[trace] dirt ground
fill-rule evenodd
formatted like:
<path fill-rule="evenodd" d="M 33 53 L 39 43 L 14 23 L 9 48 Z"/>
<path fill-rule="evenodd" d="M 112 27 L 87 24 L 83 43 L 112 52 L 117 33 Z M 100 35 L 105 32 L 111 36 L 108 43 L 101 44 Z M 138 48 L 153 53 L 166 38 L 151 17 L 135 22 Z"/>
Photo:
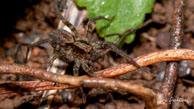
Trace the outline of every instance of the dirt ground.
<path fill-rule="evenodd" d="M 1 22 L 3 23 L 0 35 L 0 64 L 6 64 L 4 63 L 13 64 L 14 62 L 14 53 L 17 44 L 22 42 L 30 44 L 34 42 L 38 37 L 40 40 L 49 37 L 49 33 L 53 30 L 57 28 L 59 20 L 56 16 L 53 8 L 54 0 L 22 0 L 16 1 L 12 4 L 8 3 L 13 1 L 6 1 L 2 7 L 1 11 L 4 13 Z M 146 16 L 146 20 L 153 19 L 156 21 L 141 29 L 136 32 L 137 34 L 134 42 L 130 44 L 126 44 L 121 48 L 133 58 L 152 52 L 168 49 L 170 39 L 172 19 L 173 8 L 170 0 L 156 0 L 152 14 Z M 143 101 L 134 95 L 126 94 L 122 94 L 115 92 L 112 93 L 101 89 L 95 89 L 83 88 L 85 95 L 86 93 L 87 100 L 85 104 L 82 103 L 80 97 L 72 102 L 73 101 L 66 101 L 61 97 L 61 93 L 68 93 L 68 91 L 59 91 L 54 98 L 50 108 L 59 109 L 77 108 L 96 109 L 100 108 L 111 109 L 117 107 L 117 109 L 140 109 L 144 108 L 145 105 Z M 177 84 L 176 85 L 176 90 L 174 93 L 174 98 L 183 98 L 188 101 L 176 102 L 172 102 L 172 109 L 190 109 L 194 108 L 194 61 L 188 61 L 184 60 L 180 61 Z M 145 73 L 139 70 L 115 77 L 117 79 L 126 80 L 135 84 L 140 84 L 155 91 L 155 92 L 159 91 L 164 77 L 166 62 L 156 63 L 145 68 L 151 72 L 149 73 Z M 42 108 L 47 104 L 46 97 L 40 105 L 40 94 L 36 92 L 21 91 L 18 93 L 0 94 L 0 108 L 38 108 Z M 182 41 L 182 48 L 187 48 L 194 49 L 194 4 L 193 0 L 186 0 L 185 3 L 184 35 Z M 46 70 L 48 65 L 50 48 L 48 44 L 38 47 L 34 47 L 31 52 L 31 55 L 26 64 L 31 67 Z M 114 53 L 109 53 L 106 57 L 102 64 L 97 63 L 95 64 L 99 69 L 103 69 L 122 63 L 123 59 Z M 37 79 L 29 77 L 9 74 L 0 74 L 1 81 L 20 81 L 37 80 Z M 19 54 L 18 60 L 21 62 L 24 58 L 27 48 L 22 46 L 22 50 Z M 72 72 L 72 65 L 66 63 L 61 69 L 66 69 L 66 72 Z M 13 89 L 21 90 L 17 86 Z M 8 87 L 4 85 L 1 85 L 1 87 Z M 75 96 L 81 96 L 79 94 Z"/>

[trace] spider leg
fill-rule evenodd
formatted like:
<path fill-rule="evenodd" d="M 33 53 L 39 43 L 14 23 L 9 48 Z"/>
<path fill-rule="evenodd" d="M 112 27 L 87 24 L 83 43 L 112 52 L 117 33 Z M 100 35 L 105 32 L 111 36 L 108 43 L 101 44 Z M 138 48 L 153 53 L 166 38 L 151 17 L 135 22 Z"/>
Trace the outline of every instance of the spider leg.
<path fill-rule="evenodd" d="M 14 62 L 16 63 L 20 63 L 18 59 L 18 55 L 17 57 L 19 51 L 21 48 L 21 44 L 17 44 L 15 49 L 14 58 Z M 24 61 L 24 63 L 25 63 L 25 62 Z"/>
<path fill-rule="evenodd" d="M 108 53 L 108 52 L 112 50 L 109 48 L 106 49 L 100 52 L 99 53 L 95 52 L 92 54 L 91 61 L 94 61 L 100 58 L 101 57 L 102 57 Z"/>
<path fill-rule="evenodd" d="M 125 58 L 126 58 L 127 61 L 133 65 L 138 68 L 141 68 L 141 66 L 134 61 L 130 56 L 118 48 L 115 44 L 106 42 L 104 42 L 103 47 L 111 49 L 111 51 L 115 52 L 116 53 Z"/>
<path fill-rule="evenodd" d="M 16 45 L 16 47 L 14 55 L 14 59 L 15 63 L 20 63 L 18 59 L 17 60 L 18 54 L 18 53 L 21 49 L 22 44 L 23 45 L 27 46 L 27 51 L 26 56 L 24 60 L 25 61 L 21 63 L 26 63 L 27 61 L 27 57 L 28 59 L 29 52 L 32 48 L 41 44 L 47 43 L 51 40 L 49 39 L 43 39 L 45 40 L 41 40 L 33 44 L 29 44 L 21 43 Z"/>
<path fill-rule="evenodd" d="M 80 93 L 81 91 L 82 100 L 84 104 L 86 103 L 86 99 L 87 99 L 86 95 L 82 87 L 79 87 Z"/>
<path fill-rule="evenodd" d="M 92 36 L 93 28 L 92 23 L 89 22 L 87 25 L 88 28 L 87 31 L 86 37 L 89 38 Z M 89 39 L 89 41 L 90 41 L 90 40 Z"/>
<path fill-rule="evenodd" d="M 111 51 L 115 52 L 116 53 L 125 58 L 126 58 L 127 62 L 131 63 L 133 65 L 138 68 L 138 70 L 142 71 L 143 72 L 150 73 L 150 71 L 146 69 L 143 67 L 142 67 L 133 60 L 129 55 L 118 48 L 115 44 L 111 43 L 104 42 L 107 43 L 110 47 Z"/>
<path fill-rule="evenodd" d="M 85 72 L 89 74 L 90 76 L 95 77 L 97 76 L 93 73 L 93 72 L 88 65 L 87 61 L 83 60 L 81 60 L 81 66 Z"/>
<path fill-rule="evenodd" d="M 97 68 L 91 60 L 85 60 L 86 62 L 92 66 L 93 70 L 93 72 L 99 70 Z"/>
<path fill-rule="evenodd" d="M 94 29 L 92 25 L 92 24 L 98 20 L 105 20 L 109 21 L 114 20 L 112 19 L 116 16 L 112 16 L 111 18 L 107 18 L 104 16 L 99 16 L 94 18 L 93 18 L 90 20 L 89 21 L 87 25 L 88 27 L 87 33 L 86 37 L 90 37 L 91 36 Z"/>
<path fill-rule="evenodd" d="M 73 68 L 73 74 L 74 76 L 78 76 L 79 74 L 80 62 L 79 61 L 75 61 Z"/>
<path fill-rule="evenodd" d="M 73 67 L 73 74 L 74 76 L 78 76 L 79 74 L 80 62 L 77 60 L 76 60 Z M 81 97 L 84 104 L 86 103 L 86 96 L 82 87 L 79 87 L 78 90 L 80 90 L 81 96 L 83 97 Z M 74 92 L 75 94 L 76 89 Z M 75 100 L 75 97 L 74 98 Z"/>
<path fill-rule="evenodd" d="M 75 27 L 66 19 L 62 16 L 58 6 L 59 2 L 57 2 L 55 1 L 54 5 L 55 3 L 54 8 L 54 9 L 58 18 L 61 19 L 64 24 L 65 25 L 70 28 L 71 31 L 74 31 L 72 32 L 76 35 L 74 36 L 78 36 L 78 34 Z"/>
<path fill-rule="evenodd" d="M 50 60 L 49 61 L 48 71 L 49 70 L 52 68 L 53 64 L 53 63 L 57 58 L 58 57 L 57 54 L 54 54 Z"/>

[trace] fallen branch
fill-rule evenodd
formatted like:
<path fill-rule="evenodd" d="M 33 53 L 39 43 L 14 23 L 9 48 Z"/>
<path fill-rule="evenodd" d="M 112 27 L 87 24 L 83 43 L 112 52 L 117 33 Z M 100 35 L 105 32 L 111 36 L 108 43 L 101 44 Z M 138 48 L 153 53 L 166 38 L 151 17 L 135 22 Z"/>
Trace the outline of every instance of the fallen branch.
<path fill-rule="evenodd" d="M 163 109 L 169 109 L 170 107 L 171 102 L 168 102 L 173 95 L 174 90 L 176 85 L 178 70 L 179 63 L 177 62 L 170 62 L 167 66 L 164 81 L 161 88 L 161 94 L 158 94 L 158 100 L 159 98 L 158 107 L 160 106 Z M 174 16 L 173 20 L 172 31 L 170 44 L 170 48 L 173 49 L 177 49 L 181 47 L 181 45 L 182 41 L 181 41 L 183 34 L 183 27 L 184 11 L 183 13 L 184 0 L 175 0 L 175 5 L 174 12 L 173 16 Z"/>
<path fill-rule="evenodd" d="M 0 81 L 0 95 L 4 94 L 17 93 L 21 93 L 22 90 L 22 92 L 25 91 L 39 91 L 48 90 L 52 90 L 67 89 L 76 88 L 75 86 L 62 84 L 56 84 L 52 82 L 45 81 L 39 82 L 41 81 Z M 21 88 L 18 90 L 16 89 Z M 15 88 L 16 87 L 18 88 Z"/>
<path fill-rule="evenodd" d="M 84 76 L 76 77 L 68 75 L 55 74 L 51 72 L 49 72 L 39 69 L 34 69 L 30 67 L 23 65 L 12 64 L 10 65 L 0 65 L 0 72 L 3 73 L 20 74 L 34 77 L 38 78 L 42 80 L 46 80 L 54 82 L 59 83 L 67 84 L 79 87 L 81 86 L 84 87 L 88 87 L 92 88 L 95 87 L 108 89 L 112 89 L 113 91 L 122 92 L 127 92 L 133 94 L 137 96 L 145 101 L 146 108 L 151 109 L 156 107 L 156 102 L 155 93 L 151 90 L 140 85 L 135 85 L 125 81 L 111 79 L 101 78 L 96 78 Z"/>
<path fill-rule="evenodd" d="M 157 100 L 156 99 L 155 94 L 151 89 L 145 88 L 139 85 L 135 85 L 130 83 L 126 81 L 117 80 L 113 79 L 109 79 L 99 78 L 98 79 L 94 78 L 89 78 L 91 79 L 85 79 L 81 81 L 81 85 L 82 87 L 95 88 L 99 88 L 110 89 L 117 92 L 125 92 L 135 95 L 140 98 L 144 100 L 145 104 L 145 108 L 148 109 L 155 109 L 156 107 Z"/>
<path fill-rule="evenodd" d="M 134 59 L 135 62 L 142 67 L 146 66 L 160 62 L 171 61 L 188 60 L 194 60 L 194 50 L 188 49 L 175 49 L 177 50 L 170 49 L 172 50 L 167 50 L 155 52 L 144 55 Z M 94 73 L 99 77 L 112 77 L 123 74 L 136 70 L 137 68 L 129 63 L 124 63 L 126 64 L 121 64 L 114 67 L 113 67 L 103 70 Z"/>

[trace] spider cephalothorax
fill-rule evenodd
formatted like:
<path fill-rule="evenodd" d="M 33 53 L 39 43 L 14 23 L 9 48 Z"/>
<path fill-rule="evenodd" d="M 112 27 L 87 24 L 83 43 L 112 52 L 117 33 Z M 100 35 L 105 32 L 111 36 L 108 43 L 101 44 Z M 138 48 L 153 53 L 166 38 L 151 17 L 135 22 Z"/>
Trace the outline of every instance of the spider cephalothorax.
<path fill-rule="evenodd" d="M 70 62 L 74 62 L 74 68 L 73 66 L 74 75 L 78 75 L 80 65 L 87 73 L 88 73 L 93 76 L 94 76 L 88 65 L 93 65 L 92 61 L 90 59 L 91 56 L 90 55 L 92 51 L 93 48 L 92 47 L 88 42 L 81 40 L 76 40 L 74 36 L 66 31 L 61 29 L 57 29 L 59 30 L 54 30 L 50 35 L 52 39 L 51 39 L 50 43 L 54 49 L 54 53 L 56 56 L 54 57 L 60 57 L 66 61 Z"/>

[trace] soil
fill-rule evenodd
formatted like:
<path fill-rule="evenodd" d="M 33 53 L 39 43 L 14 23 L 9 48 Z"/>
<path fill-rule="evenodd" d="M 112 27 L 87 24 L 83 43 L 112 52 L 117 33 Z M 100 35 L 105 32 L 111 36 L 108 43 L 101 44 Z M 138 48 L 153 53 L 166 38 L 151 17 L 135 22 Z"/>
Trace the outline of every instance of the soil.
<path fill-rule="evenodd" d="M 5 1 L 2 4 L 0 11 L 3 13 L 1 17 L 2 27 L 0 34 L 0 65 L 5 63 L 12 64 L 14 63 L 14 53 L 17 44 L 22 42 L 23 43 L 32 44 L 36 39 L 41 40 L 49 37 L 49 33 L 57 27 L 59 20 L 56 16 L 53 8 L 54 0 L 22 0 L 18 1 Z M 126 44 L 121 48 L 134 58 L 151 52 L 168 49 L 170 40 L 173 8 L 170 0 L 157 0 L 154 6 L 152 14 L 146 16 L 146 20 L 153 18 L 155 22 L 150 24 L 143 28 L 137 31 L 135 41 L 130 44 Z M 144 108 L 145 105 L 143 101 L 135 96 L 127 94 L 120 94 L 115 92 L 111 94 L 104 90 L 98 89 L 83 89 L 87 96 L 87 100 L 85 104 L 82 103 L 80 97 L 72 103 L 65 103 L 61 96 L 61 92 L 57 93 L 51 105 L 52 108 L 84 108 L 89 109 L 104 108 L 108 109 L 117 107 L 119 109 L 140 109 Z M 181 108 L 185 109 L 194 108 L 194 61 L 180 61 L 179 72 L 174 99 L 182 98 L 187 101 L 177 101 L 172 102 L 172 108 L 177 109 Z M 139 71 L 130 72 L 126 74 L 116 77 L 116 79 L 126 80 L 135 84 L 140 84 L 155 91 L 159 91 L 164 77 L 166 62 L 156 63 L 145 68 L 151 72 L 147 73 Z M 47 104 L 46 100 L 40 106 L 40 95 L 35 92 L 29 92 L 25 92 L 5 94 L 0 94 L 0 108 L 37 108 L 43 107 Z M 194 4 L 193 0 L 186 0 L 185 7 L 184 35 L 182 41 L 182 48 L 187 48 L 194 49 Z M 32 48 L 31 55 L 26 64 L 27 65 L 33 68 L 43 69 L 47 69 L 50 54 L 48 53 L 51 51 L 48 44 Z M 96 62 L 96 66 L 100 69 L 108 68 L 113 65 L 121 63 L 122 58 L 111 52 L 106 58 L 102 65 Z M 38 80 L 34 78 L 16 75 L 6 74 L 0 74 L 1 81 Z M 20 62 L 24 59 L 26 51 L 26 47 L 22 47 L 22 51 L 20 51 L 18 59 Z M 72 66 L 67 64 L 62 67 L 68 72 L 72 72 Z"/>

